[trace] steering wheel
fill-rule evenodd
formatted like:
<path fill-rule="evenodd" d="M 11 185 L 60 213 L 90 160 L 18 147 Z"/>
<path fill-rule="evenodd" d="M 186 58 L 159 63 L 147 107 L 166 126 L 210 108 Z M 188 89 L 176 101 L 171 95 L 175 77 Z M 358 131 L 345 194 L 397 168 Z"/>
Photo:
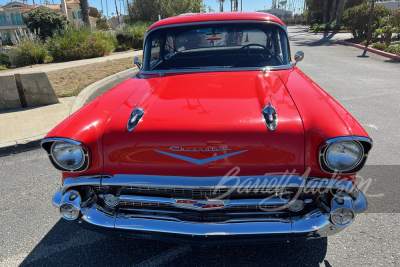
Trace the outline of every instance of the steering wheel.
<path fill-rule="evenodd" d="M 247 53 L 247 57 L 250 58 L 251 54 L 250 53 L 250 46 L 257 46 L 261 47 L 266 51 L 267 51 L 269 55 L 272 55 L 269 49 L 265 46 L 260 44 L 255 44 L 256 43 L 252 44 L 249 44 L 245 45 L 238 50 L 235 54 L 233 58 L 235 63 L 233 64 L 236 65 L 237 61 L 235 61 L 235 59 L 239 54 L 241 51 L 247 48 L 248 49 Z"/>

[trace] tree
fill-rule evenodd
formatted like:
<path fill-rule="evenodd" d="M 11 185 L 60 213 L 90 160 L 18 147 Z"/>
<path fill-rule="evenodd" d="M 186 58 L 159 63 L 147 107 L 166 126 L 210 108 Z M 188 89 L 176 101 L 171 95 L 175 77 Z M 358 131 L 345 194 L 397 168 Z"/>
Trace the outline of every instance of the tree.
<path fill-rule="evenodd" d="M 223 12 L 223 5 L 225 1 L 226 0 L 218 0 L 216 1 L 220 3 L 220 12 Z"/>
<path fill-rule="evenodd" d="M 40 7 L 30 11 L 29 11 L 27 15 L 23 17 L 24 22 L 29 30 L 33 32 L 36 32 L 39 37 L 43 39 L 49 36 L 52 36 L 54 31 L 61 29 L 65 27 L 70 24 L 70 23 L 66 16 L 62 14 L 57 10 L 50 9 L 45 7 Z"/>
<path fill-rule="evenodd" d="M 333 0 L 332 2 L 332 6 L 330 18 L 329 23 L 331 23 L 335 20 L 338 0 Z"/>
<path fill-rule="evenodd" d="M 97 8 L 93 7 L 89 7 L 89 16 L 91 16 L 99 19 L 101 18 L 101 14 L 98 10 Z"/>
<path fill-rule="evenodd" d="M 328 6 L 328 0 L 324 0 L 323 5 L 323 22 L 325 25 L 328 21 L 327 22 L 328 18 L 328 11 L 329 13 Z"/>
<path fill-rule="evenodd" d="M 338 0 L 338 7 L 336 20 L 336 24 L 341 24 L 342 17 L 344 10 L 344 8 L 345 0 Z"/>
<path fill-rule="evenodd" d="M 82 19 L 85 25 L 90 25 L 89 16 L 89 9 L 88 0 L 80 0 L 80 5 L 82 17 Z"/>
<path fill-rule="evenodd" d="M 119 14 L 117 5 L 117 1 L 115 0 L 116 13 L 118 20 L 119 23 Z"/>
<path fill-rule="evenodd" d="M 175 16 L 186 13 L 198 13 L 206 11 L 206 7 L 202 0 L 144 0 L 134 0 L 130 5 L 132 16 L 135 21 L 148 21 L 153 22 L 158 20 L 158 15 L 164 18 Z"/>
<path fill-rule="evenodd" d="M 129 16 L 131 21 L 135 20 L 134 19 L 131 7 L 130 8 L 129 0 L 127 0 L 127 7 Z"/>

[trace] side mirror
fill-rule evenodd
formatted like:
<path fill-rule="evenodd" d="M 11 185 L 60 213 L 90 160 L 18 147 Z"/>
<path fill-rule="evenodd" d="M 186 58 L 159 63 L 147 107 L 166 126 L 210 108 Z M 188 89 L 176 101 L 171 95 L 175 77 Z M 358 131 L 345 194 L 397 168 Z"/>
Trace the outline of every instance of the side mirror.
<path fill-rule="evenodd" d="M 141 69 L 142 65 L 141 60 L 137 57 L 135 57 L 134 60 L 135 65 L 140 69 Z"/>
<path fill-rule="evenodd" d="M 302 51 L 298 51 L 294 56 L 295 64 L 293 65 L 295 65 L 302 60 L 303 60 L 304 56 L 304 53 Z"/>

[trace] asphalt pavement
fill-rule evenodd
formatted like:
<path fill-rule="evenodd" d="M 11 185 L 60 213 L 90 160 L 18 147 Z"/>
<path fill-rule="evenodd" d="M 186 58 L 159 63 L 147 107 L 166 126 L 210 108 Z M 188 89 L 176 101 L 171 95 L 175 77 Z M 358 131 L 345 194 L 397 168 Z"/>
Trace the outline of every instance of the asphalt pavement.
<path fill-rule="evenodd" d="M 370 155 L 367 167 L 360 174 L 371 181 L 371 189 L 367 195 L 371 208 L 369 212 L 358 216 L 355 222 L 345 230 L 332 237 L 304 242 L 294 243 L 237 246 L 201 247 L 105 235 L 81 230 L 62 219 L 51 203 L 52 196 L 58 188 L 60 181 L 60 173 L 53 168 L 44 151 L 36 150 L 0 158 L 0 230 L 0 266 L 160 266 L 354 266 L 400 266 L 400 243 L 399 186 L 397 182 L 400 164 L 399 123 L 399 85 L 400 63 L 368 52 L 336 43 L 336 39 L 347 38 L 349 34 L 309 34 L 304 27 L 289 27 L 292 55 L 299 50 L 304 51 L 305 57 L 298 67 L 344 106 L 363 126 L 374 140 L 374 147 Z"/>

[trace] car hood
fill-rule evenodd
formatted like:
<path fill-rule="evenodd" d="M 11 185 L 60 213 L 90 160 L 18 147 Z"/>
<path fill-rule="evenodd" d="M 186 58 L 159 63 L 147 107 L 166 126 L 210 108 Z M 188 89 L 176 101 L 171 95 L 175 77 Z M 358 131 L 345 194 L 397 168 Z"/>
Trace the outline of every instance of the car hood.
<path fill-rule="evenodd" d="M 104 174 L 141 174 L 191 176 L 222 176 L 236 168 L 236 175 L 258 175 L 268 173 L 282 173 L 288 170 L 301 174 L 304 170 L 304 132 L 301 118 L 295 104 L 278 75 L 273 73 L 265 74 L 258 71 L 248 71 L 244 72 L 231 72 L 184 74 L 146 79 L 145 83 L 129 97 L 125 101 L 111 117 L 106 126 L 103 139 L 104 167 Z M 268 129 L 262 115 L 262 110 L 270 101 L 275 108 L 278 118 L 278 127 L 274 130 Z M 126 128 L 129 117 L 135 105 L 146 111 L 142 119 L 131 133 Z"/>

